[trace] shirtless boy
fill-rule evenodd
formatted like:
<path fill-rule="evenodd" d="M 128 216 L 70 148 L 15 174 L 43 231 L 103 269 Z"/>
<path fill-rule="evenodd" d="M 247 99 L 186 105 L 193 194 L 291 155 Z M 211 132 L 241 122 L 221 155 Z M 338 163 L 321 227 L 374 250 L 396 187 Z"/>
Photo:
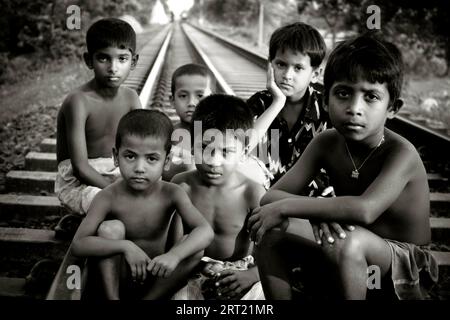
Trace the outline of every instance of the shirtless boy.
<path fill-rule="evenodd" d="M 334 130 L 325 131 L 312 141 L 293 168 L 274 185 L 262 199 L 260 208 L 255 209 L 248 221 L 252 236 L 258 244 L 258 264 L 265 294 L 270 299 L 291 299 L 292 295 L 288 272 L 299 263 L 317 276 L 317 280 L 326 276 L 328 287 L 322 287 L 323 292 L 329 292 L 334 287 L 336 296 L 348 299 L 365 299 L 367 294 L 368 266 L 379 267 L 381 277 L 390 281 L 389 286 L 381 289 L 393 289 L 398 298 L 423 298 L 420 288 L 425 278 L 436 281 L 437 275 L 437 266 L 429 251 L 420 246 L 430 243 L 429 204 L 429 192 L 426 173 L 422 162 L 414 146 L 405 139 L 385 127 L 385 121 L 396 113 L 402 105 L 400 97 L 403 75 L 401 52 L 392 44 L 367 35 L 343 42 L 331 54 L 326 67 L 324 77 L 325 96 Z M 321 168 L 325 168 L 338 197 L 322 199 L 299 196 L 311 178 Z M 312 229 L 307 220 L 302 220 L 305 226 L 303 234 L 297 235 L 270 230 L 289 217 L 321 222 L 321 228 Z M 344 232 L 340 225 L 347 223 L 356 224 L 356 229 L 343 238 L 338 236 Z M 333 235 L 336 240 L 331 244 L 327 239 Z"/>
<path fill-rule="evenodd" d="M 95 194 L 108 185 L 120 175 L 114 165 L 112 157 L 112 151 L 117 125 L 122 116 L 131 110 L 141 107 L 139 99 L 134 90 L 121 86 L 126 79 L 129 73 L 136 65 L 138 58 L 136 51 L 136 36 L 130 25 L 122 20 L 109 18 L 97 21 L 90 27 L 86 35 L 87 51 L 84 55 L 85 64 L 94 72 L 94 78 L 69 94 L 64 101 L 58 115 L 57 124 L 57 152 L 58 172 L 55 184 L 55 192 L 62 203 L 76 213 L 81 214 L 86 213 Z"/>
<path fill-rule="evenodd" d="M 199 101 L 213 93 L 216 88 L 215 80 L 209 71 L 205 66 L 196 64 L 185 64 L 176 69 L 172 75 L 171 90 L 171 102 L 177 113 L 180 118 L 180 122 L 174 125 L 174 130 L 173 141 L 177 141 L 172 150 L 172 161 L 169 169 L 163 173 L 163 180 L 170 180 L 178 173 L 190 170 L 195 169 L 194 160 L 191 155 L 192 149 L 190 135 L 190 128 L 193 114 Z M 251 154 L 247 154 L 244 161 L 241 162 L 238 169 L 248 177 L 253 180 L 258 182 L 268 188 L 270 183 L 270 173 L 265 167 L 264 163 L 255 156 Z M 265 133 L 269 125 L 271 114 L 260 117 L 254 124 L 254 127 L 259 134 L 252 135 L 249 142 L 252 146 L 246 146 L 249 151 L 257 144 L 259 140 Z"/>
<path fill-rule="evenodd" d="M 191 138 L 187 139 L 185 133 L 189 133 L 192 117 L 197 105 L 201 99 L 211 94 L 215 89 L 215 83 L 213 78 L 205 66 L 196 64 L 185 64 L 176 69 L 172 74 L 171 85 L 171 103 L 180 119 L 180 121 L 174 125 L 175 138 L 174 145 L 172 149 L 172 161 L 169 169 L 163 172 L 163 179 L 169 181 L 178 173 L 194 169 L 195 166 L 191 156 Z M 180 141 L 178 137 L 183 137 L 184 139 Z"/>
<path fill-rule="evenodd" d="M 169 163 L 170 139 L 173 127 L 169 118 L 163 112 L 146 110 L 134 110 L 123 117 L 119 123 L 114 153 L 115 163 L 119 166 L 122 177 L 99 192 L 94 199 L 86 217 L 81 224 L 74 238 L 72 250 L 76 256 L 101 257 L 100 268 L 107 299 L 117 299 L 131 295 L 148 299 L 168 298 L 184 285 L 188 275 L 200 260 L 202 252 L 212 241 L 213 233 L 208 223 L 191 202 L 185 191 L 177 185 L 161 181 L 161 175 L 164 167 Z M 175 209 L 190 231 L 184 238 L 167 251 L 168 231 Z M 108 225 L 99 225 L 105 220 L 110 220 Z M 131 287 L 133 290 L 127 292 L 122 289 Z"/>
<path fill-rule="evenodd" d="M 253 126 L 252 114 L 244 101 L 236 97 L 224 95 L 211 95 L 200 102 L 192 118 L 191 131 L 194 142 L 194 153 L 196 169 L 176 175 L 172 181 L 185 189 L 193 203 L 205 217 L 212 227 L 215 234 L 213 242 L 205 250 L 204 266 L 200 277 L 189 281 L 188 287 L 173 298 L 178 299 L 203 299 L 207 298 L 220 299 L 263 299 L 263 295 L 259 280 L 258 272 L 252 256 L 252 244 L 245 226 L 250 211 L 257 206 L 265 190 L 261 185 L 248 178 L 237 169 L 242 160 L 246 144 L 245 131 Z M 202 124 L 202 132 L 195 132 L 194 125 Z"/>

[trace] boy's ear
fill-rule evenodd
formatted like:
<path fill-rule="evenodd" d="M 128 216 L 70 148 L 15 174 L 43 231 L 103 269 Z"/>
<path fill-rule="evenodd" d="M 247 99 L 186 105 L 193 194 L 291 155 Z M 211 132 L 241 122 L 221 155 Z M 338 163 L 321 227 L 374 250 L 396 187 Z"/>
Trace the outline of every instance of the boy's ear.
<path fill-rule="evenodd" d="M 118 157 L 118 151 L 114 146 L 112 149 L 113 152 L 114 164 L 117 168 L 119 166 Z"/>
<path fill-rule="evenodd" d="M 138 62 L 139 58 L 139 54 L 134 54 L 133 56 L 132 54 L 131 69 L 132 71 L 136 66 Z"/>
<path fill-rule="evenodd" d="M 164 164 L 164 168 L 162 169 L 166 171 L 170 169 L 170 163 L 171 165 L 173 154 L 171 150 L 168 155 L 167 154 Z"/>
<path fill-rule="evenodd" d="M 311 78 L 311 82 L 314 83 L 318 82 L 321 74 L 322 72 L 322 67 L 320 66 L 318 67 L 313 69 L 312 75 Z"/>
<path fill-rule="evenodd" d="M 329 107 L 328 102 L 329 100 L 327 95 L 325 94 L 327 93 L 324 93 L 323 100 L 323 107 L 326 112 L 329 113 Z"/>
<path fill-rule="evenodd" d="M 83 55 L 83 58 L 85 63 L 89 69 L 93 69 L 93 59 L 92 55 L 87 52 L 86 51 Z"/>
<path fill-rule="evenodd" d="M 401 99 L 396 99 L 388 109 L 388 119 L 392 119 L 395 115 L 400 109 L 403 105 L 403 100 Z"/>

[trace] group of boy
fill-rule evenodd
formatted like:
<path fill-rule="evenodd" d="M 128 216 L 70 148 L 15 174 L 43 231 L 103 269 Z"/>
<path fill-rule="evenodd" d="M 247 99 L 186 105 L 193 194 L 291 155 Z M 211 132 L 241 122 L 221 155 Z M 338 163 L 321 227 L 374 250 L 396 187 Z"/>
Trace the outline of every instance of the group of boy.
<path fill-rule="evenodd" d="M 135 91 L 120 86 L 138 61 L 135 34 L 128 24 L 117 19 L 102 19 L 91 26 L 87 34 L 88 51 L 84 56 L 87 66 L 95 71 L 93 79 L 66 97 L 58 117 L 57 140 L 58 175 L 55 188 L 62 203 L 74 211 L 85 215 L 73 239 L 72 251 L 76 256 L 95 257 L 105 295 L 109 299 L 132 297 L 151 299 L 292 299 L 292 270 L 300 265 L 310 276 L 312 291 L 332 293 L 332 298 L 365 299 L 367 294 L 367 267 L 374 264 L 380 267 L 383 278 L 391 278 L 390 284 L 398 298 L 421 298 L 418 270 L 427 270 L 429 278 L 436 280 L 436 263 L 424 246 L 430 242 L 429 193 L 424 167 L 414 147 L 408 141 L 384 127 L 387 118 L 395 114 L 401 106 L 402 56 L 395 46 L 372 36 L 363 36 L 341 43 L 331 54 L 324 73 L 324 94 L 317 83 L 327 48 L 320 33 L 309 25 L 296 23 L 277 29 L 271 36 L 266 90 L 255 94 L 246 102 L 236 97 L 212 93 L 215 89 L 214 80 L 205 67 L 193 64 L 179 67 L 172 76 L 171 101 L 181 120 L 175 127 L 163 112 L 142 109 Z M 251 158 L 250 152 L 260 143 L 266 143 L 268 152 L 262 159 Z M 177 130 L 190 131 L 190 139 L 174 140 Z M 332 198 L 315 197 L 326 193 L 331 183 L 336 193 Z M 201 132 L 194 130 L 196 123 L 201 123 Z"/>

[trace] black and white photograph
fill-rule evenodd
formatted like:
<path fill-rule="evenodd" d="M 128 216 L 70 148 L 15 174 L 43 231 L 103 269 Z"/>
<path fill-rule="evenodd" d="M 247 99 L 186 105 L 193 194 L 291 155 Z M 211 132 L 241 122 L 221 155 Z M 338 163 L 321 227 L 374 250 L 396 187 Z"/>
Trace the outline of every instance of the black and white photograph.
<path fill-rule="evenodd" d="M 450 299 L 450 1 L 444 0 L 41 0 L 0 0 L 0 298 L 20 303 L 53 300 L 103 301 L 108 300 L 153 300 L 160 316 L 206 318 L 239 318 L 247 316 L 280 319 L 300 303 L 363 300 L 385 303 L 402 300 L 440 301 Z"/>

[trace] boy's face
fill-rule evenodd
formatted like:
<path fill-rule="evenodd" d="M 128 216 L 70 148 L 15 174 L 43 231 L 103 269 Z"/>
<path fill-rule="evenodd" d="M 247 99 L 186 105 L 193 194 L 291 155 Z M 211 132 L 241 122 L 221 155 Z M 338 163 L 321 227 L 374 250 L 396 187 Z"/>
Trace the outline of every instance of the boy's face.
<path fill-rule="evenodd" d="M 175 91 L 172 97 L 172 102 L 181 121 L 187 124 L 191 123 L 193 114 L 197 105 L 202 98 L 211 94 L 210 82 L 209 78 L 201 75 L 183 75 L 175 79 Z"/>
<path fill-rule="evenodd" d="M 310 83 L 316 81 L 320 73 L 320 68 L 313 68 L 311 65 L 310 57 L 299 52 L 296 52 L 289 49 L 282 50 L 278 49 L 276 54 L 272 62 L 274 72 L 275 82 L 287 98 L 292 101 L 298 101 L 303 97 Z"/>
<path fill-rule="evenodd" d="M 209 130 L 203 135 L 203 139 L 194 139 L 194 156 L 197 169 L 202 179 L 209 184 L 214 185 L 221 185 L 227 182 L 228 178 L 235 172 L 237 166 L 242 159 L 244 154 L 244 144 L 232 134 L 228 133 L 222 133 L 217 130 L 213 131 L 219 133 L 212 138 L 208 134 Z"/>
<path fill-rule="evenodd" d="M 337 81 L 331 86 L 329 96 L 329 112 L 331 121 L 333 125 L 346 139 L 356 141 L 366 141 L 371 144 L 376 144 L 383 134 L 385 121 L 388 116 L 393 116 L 394 112 L 393 109 L 389 108 L 390 96 L 386 84 L 376 83 L 372 83 L 361 79 L 355 82 L 350 82 L 346 80 Z"/>
<path fill-rule="evenodd" d="M 122 140 L 119 150 L 114 149 L 115 164 L 119 166 L 122 177 L 130 188 L 136 191 L 144 191 L 150 188 L 154 183 L 160 179 L 164 168 L 168 169 L 169 158 L 165 149 L 163 139 L 150 136 L 146 137 L 142 137 L 131 135 L 125 135 Z"/>
<path fill-rule="evenodd" d="M 91 56 L 88 54 L 85 55 L 85 60 L 88 67 L 94 70 L 96 80 L 100 84 L 105 87 L 117 88 L 125 81 L 129 74 L 130 70 L 134 68 L 138 58 L 135 54 L 134 56 L 129 49 L 121 49 L 114 47 L 109 47 L 98 50 Z"/>

